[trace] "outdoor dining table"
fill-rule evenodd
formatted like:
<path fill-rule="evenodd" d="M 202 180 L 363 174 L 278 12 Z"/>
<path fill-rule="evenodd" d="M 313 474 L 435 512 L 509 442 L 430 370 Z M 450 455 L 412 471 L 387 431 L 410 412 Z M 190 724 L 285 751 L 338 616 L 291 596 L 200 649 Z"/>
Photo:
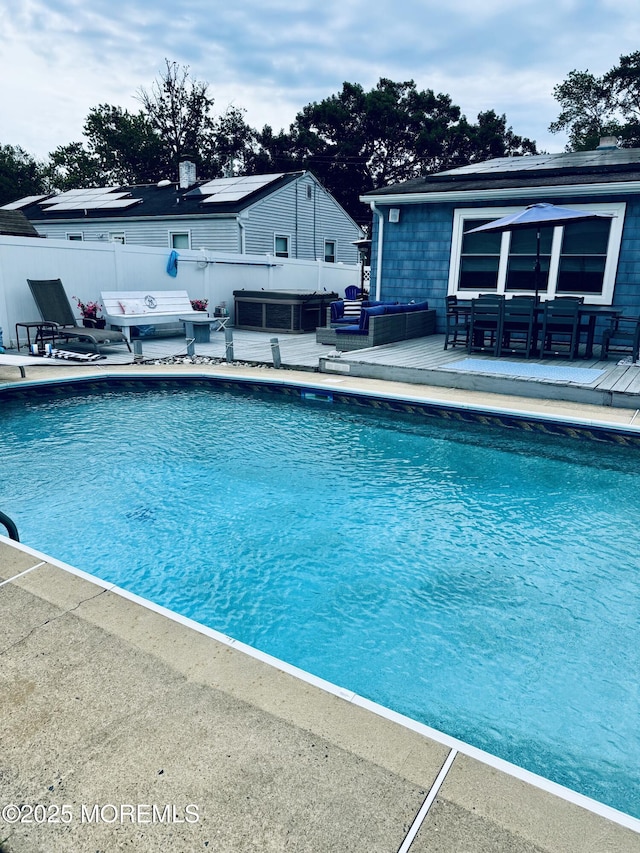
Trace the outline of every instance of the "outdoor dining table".
<path fill-rule="evenodd" d="M 592 358 L 596 327 L 598 318 L 613 318 L 622 316 L 623 310 L 617 307 L 604 305 L 581 304 L 579 310 L 579 324 L 586 329 L 585 358 Z M 458 300 L 456 307 L 458 313 L 467 317 L 471 317 L 471 306 L 472 300 Z M 536 311 L 536 320 L 538 328 L 541 328 L 545 302 L 539 302 Z"/>

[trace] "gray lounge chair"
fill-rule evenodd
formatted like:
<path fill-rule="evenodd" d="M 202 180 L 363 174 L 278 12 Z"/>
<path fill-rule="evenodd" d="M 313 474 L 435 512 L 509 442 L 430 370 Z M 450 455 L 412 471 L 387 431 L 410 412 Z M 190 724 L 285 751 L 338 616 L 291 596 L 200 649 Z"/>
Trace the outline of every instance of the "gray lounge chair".
<path fill-rule="evenodd" d="M 91 343 L 96 353 L 100 351 L 98 346 L 119 343 L 125 343 L 131 353 L 131 347 L 126 337 L 123 333 L 113 330 L 90 328 L 77 325 L 77 321 L 74 317 L 72 309 L 60 279 L 50 280 L 38 280 L 26 279 L 43 321 L 55 324 L 55 328 L 47 329 L 44 334 L 51 334 L 53 338 L 76 339 Z"/>

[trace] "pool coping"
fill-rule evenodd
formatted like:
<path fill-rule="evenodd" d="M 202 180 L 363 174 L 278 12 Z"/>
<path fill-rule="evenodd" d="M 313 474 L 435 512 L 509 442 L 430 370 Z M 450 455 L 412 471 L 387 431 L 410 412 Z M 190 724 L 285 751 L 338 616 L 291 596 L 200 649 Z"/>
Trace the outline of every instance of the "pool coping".
<path fill-rule="evenodd" d="M 416 385 L 384 380 L 338 376 L 282 369 L 237 367 L 233 365 L 193 365 L 189 367 L 170 365 L 127 365 L 85 369 L 80 374 L 78 368 L 66 374 L 38 378 L 0 384 L 0 396 L 18 394 L 30 389 L 65 387 L 128 380 L 149 383 L 185 379 L 221 384 L 228 383 L 254 387 L 260 385 L 279 389 L 300 388 L 325 392 L 329 389 L 335 394 L 365 401 L 392 401 L 397 404 L 409 403 L 427 411 L 458 414 L 477 421 L 487 417 L 496 419 L 493 423 L 497 426 L 512 426 L 510 422 L 539 424 L 559 428 L 555 431 L 576 437 L 575 430 L 585 430 L 583 437 L 596 439 L 607 434 L 630 438 L 633 443 L 640 442 L 640 411 L 621 407 L 608 407 L 604 413 L 602 406 L 541 398 L 528 398 L 478 391 L 472 391 L 434 386 L 419 386 L 425 389 L 417 393 Z M 574 410 L 583 411 L 583 415 L 570 414 Z M 588 435 L 592 429 L 597 435 Z"/>
<path fill-rule="evenodd" d="M 323 680 L 153 603 L 25 545 L 13 542 L 0 534 L 0 541 L 89 583 L 108 589 L 111 593 L 224 645 L 292 677 L 439 744 L 454 753 L 469 757 L 492 769 L 540 790 L 632 832 L 640 834 L 640 820 L 512 764 L 364 698 L 350 691 Z M 236 370 L 231 371 L 215 369 L 168 370 L 164 369 L 152 371 L 155 379 L 201 378 L 254 384 L 267 384 L 325 391 L 329 387 L 369 399 L 380 399 L 382 384 L 386 389 L 385 397 L 395 401 L 444 406 L 449 410 L 531 419 L 554 424 L 560 422 L 568 423 L 573 427 L 602 429 L 633 436 L 640 436 L 640 422 L 636 425 L 638 411 L 623 410 L 630 423 L 588 417 L 586 411 L 577 417 L 560 418 L 558 414 L 541 411 L 545 407 L 526 398 L 527 407 L 501 406 L 485 400 L 484 404 L 453 399 L 435 399 L 431 396 L 414 392 L 410 394 L 387 388 L 398 384 L 368 380 L 345 383 L 344 378 L 327 382 L 316 374 L 311 377 L 308 373 L 292 377 L 291 371 L 271 371 L 272 375 L 265 375 L 264 369 Z M 35 380 L 2 386 L 21 389 L 89 381 L 108 378 L 149 379 L 149 371 L 136 368 L 132 370 L 110 370 L 70 378 L 52 377 L 45 382 Z M 34 569 L 30 569 L 0 584 L 15 582 Z M 558 409 L 557 403 L 553 400 L 553 408 Z M 594 408 L 601 414 L 599 407 L 582 407 Z M 403 849 L 409 850 L 410 842 Z"/>

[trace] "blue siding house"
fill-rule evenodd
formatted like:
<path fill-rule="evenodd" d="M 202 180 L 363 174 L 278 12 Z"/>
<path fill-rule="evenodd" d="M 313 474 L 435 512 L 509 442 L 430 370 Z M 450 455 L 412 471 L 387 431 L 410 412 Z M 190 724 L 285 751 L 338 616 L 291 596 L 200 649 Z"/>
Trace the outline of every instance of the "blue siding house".
<path fill-rule="evenodd" d="M 371 292 L 378 298 L 427 300 L 438 313 L 438 331 L 444 328 L 445 296 L 454 294 L 467 300 L 481 293 L 533 294 L 537 229 L 516 232 L 467 234 L 472 228 L 543 201 L 583 211 L 607 213 L 612 217 L 541 229 L 541 299 L 564 295 L 583 295 L 585 303 L 620 306 L 629 315 L 640 316 L 640 149 L 618 149 L 615 139 L 603 139 L 595 151 L 499 158 L 419 178 L 373 191 L 361 197 L 373 210 Z"/>

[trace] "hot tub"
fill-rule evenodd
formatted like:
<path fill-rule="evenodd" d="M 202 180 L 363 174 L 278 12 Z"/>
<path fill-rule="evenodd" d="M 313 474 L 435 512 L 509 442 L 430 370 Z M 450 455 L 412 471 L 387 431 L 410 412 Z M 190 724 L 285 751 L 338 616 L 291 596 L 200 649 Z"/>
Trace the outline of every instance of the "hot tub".
<path fill-rule="evenodd" d="M 271 291 L 237 290 L 233 292 L 235 303 L 235 328 L 288 333 L 310 332 L 321 326 L 326 326 L 326 309 L 329 303 L 338 299 L 338 294 L 331 292 L 298 290 L 293 289 Z"/>

